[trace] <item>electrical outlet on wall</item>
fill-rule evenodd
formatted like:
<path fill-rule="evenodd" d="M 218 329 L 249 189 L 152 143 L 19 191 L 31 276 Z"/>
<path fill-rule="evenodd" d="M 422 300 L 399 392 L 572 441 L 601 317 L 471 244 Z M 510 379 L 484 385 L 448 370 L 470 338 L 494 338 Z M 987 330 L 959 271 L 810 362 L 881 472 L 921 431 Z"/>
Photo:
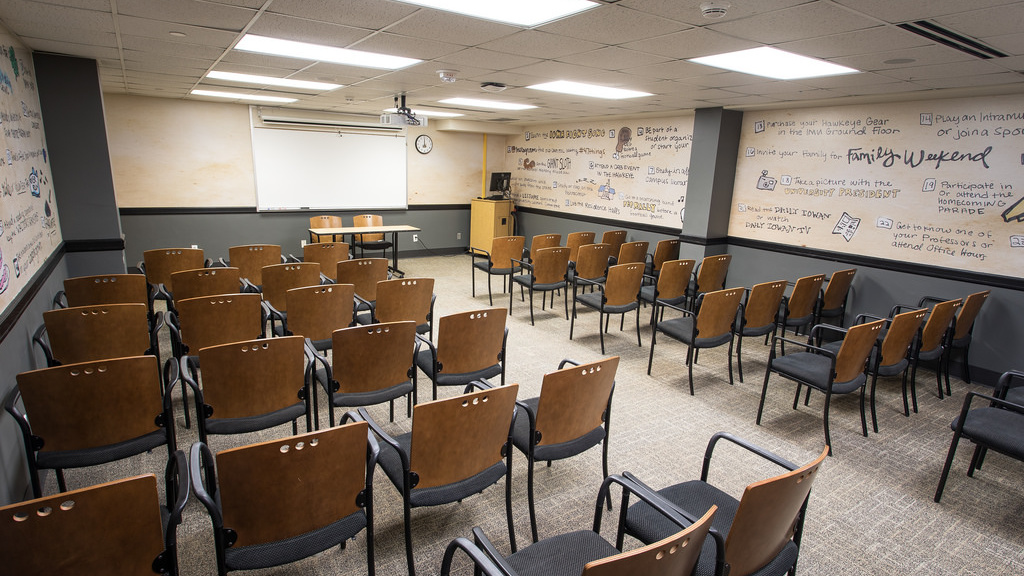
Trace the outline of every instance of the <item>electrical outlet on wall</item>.
<path fill-rule="evenodd" d="M 461 240 L 462 238 L 462 233 L 458 231 L 456 240 Z"/>
<path fill-rule="evenodd" d="M 196 244 L 192 244 L 191 247 L 193 249 L 198 249 L 198 245 Z"/>
<path fill-rule="evenodd" d="M 414 243 L 418 243 L 418 234 L 413 234 L 412 236 L 412 240 Z"/>
<path fill-rule="evenodd" d="M 304 247 L 303 248 L 306 246 L 307 242 L 306 240 L 301 240 L 300 243 L 300 247 Z"/>

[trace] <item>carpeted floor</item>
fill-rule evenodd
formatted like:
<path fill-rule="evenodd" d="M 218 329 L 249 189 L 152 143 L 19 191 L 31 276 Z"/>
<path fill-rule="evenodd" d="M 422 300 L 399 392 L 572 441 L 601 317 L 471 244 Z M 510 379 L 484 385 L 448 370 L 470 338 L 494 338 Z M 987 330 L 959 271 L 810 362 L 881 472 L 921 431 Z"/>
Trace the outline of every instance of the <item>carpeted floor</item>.
<path fill-rule="evenodd" d="M 878 392 L 879 433 L 861 436 L 857 398 L 844 397 L 834 400 L 831 418 L 834 456 L 826 460 L 811 494 L 798 570 L 802 575 L 919 574 L 1024 574 L 1024 465 L 992 452 L 974 479 L 966 476 L 971 445 L 961 444 L 941 504 L 931 501 L 951 437 L 949 426 L 970 386 L 953 379 L 953 398 L 937 399 L 932 370 L 922 369 L 918 374 L 920 413 L 904 418 L 897 380 L 880 381 Z M 768 350 L 759 339 L 749 339 L 744 346 L 745 382 L 729 386 L 725 347 L 702 351 L 694 368 L 696 396 L 688 395 L 684 345 L 664 338 L 657 343 L 652 375 L 645 374 L 651 338 L 647 310 L 641 312 L 642 347 L 637 347 L 630 316 L 622 333 L 613 325 L 606 337 L 607 355 L 620 355 L 611 419 L 610 471 L 629 470 L 655 487 L 698 477 L 706 441 L 716 431 L 731 431 L 800 464 L 812 460 L 823 448 L 822 395 L 812 394 L 810 405 L 792 411 L 793 385 L 775 376 L 770 382 L 762 426 L 754 424 Z M 563 357 L 585 362 L 600 359 L 596 311 L 580 312 L 573 342 L 559 296 L 554 310 L 537 311 L 536 326 L 530 326 L 528 304 L 517 295 L 508 325 L 507 382 L 519 383 L 521 399 L 538 395 L 543 374 L 555 369 Z M 413 540 L 419 574 L 437 574 L 446 543 L 480 525 L 502 551 L 510 551 L 505 521 L 503 481 L 482 493 L 457 504 L 412 510 Z M 600 449 L 536 470 L 538 524 L 541 537 L 591 527 L 601 474 Z M 407 274 L 436 278 L 436 316 L 488 307 L 486 279 L 477 274 L 477 297 L 470 296 L 470 258 L 462 255 L 402 259 Z M 376 573 L 386 575 L 406 573 L 400 494 L 379 469 L 375 477 Z M 201 504 L 193 498 L 177 535 L 182 575 L 216 574 L 210 522 Z M 361 535 L 342 550 L 334 549 L 293 564 L 255 573 L 281 575 L 365 574 L 365 537 Z M 716 454 L 710 481 L 738 496 L 746 484 L 778 473 L 744 452 L 722 444 Z M 66 473 L 73 489 L 121 476 L 162 470 L 163 451 L 125 462 Z M 513 458 L 513 510 L 518 544 L 523 547 L 529 540 L 525 458 L 517 451 Z M 265 433 L 211 440 L 214 451 L 291 434 L 285 425 Z M 179 409 L 177 421 L 179 445 L 186 449 L 195 439 L 195 430 L 185 430 Z M 389 431 L 405 432 L 411 424 L 401 408 Z M 430 398 L 430 382 L 420 375 L 420 399 Z M 380 423 L 387 422 L 386 406 L 370 410 Z M 610 535 L 615 516 L 606 514 L 604 534 Z M 508 307 L 508 294 L 496 295 L 495 306 Z M 54 494 L 57 486 L 50 475 L 44 492 Z M 457 394 L 453 388 L 442 392 L 443 398 Z"/>

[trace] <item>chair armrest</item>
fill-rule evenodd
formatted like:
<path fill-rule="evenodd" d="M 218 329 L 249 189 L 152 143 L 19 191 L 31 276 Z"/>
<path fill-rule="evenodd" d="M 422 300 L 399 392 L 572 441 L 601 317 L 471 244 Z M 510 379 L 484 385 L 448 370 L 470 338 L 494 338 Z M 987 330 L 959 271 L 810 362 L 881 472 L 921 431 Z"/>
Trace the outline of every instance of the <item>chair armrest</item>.
<path fill-rule="evenodd" d="M 570 364 L 574 366 L 578 366 L 582 363 L 571 359 L 565 358 L 559 363 L 558 368 L 559 370 L 563 369 L 566 365 Z"/>
<path fill-rule="evenodd" d="M 891 317 L 883 317 L 867 313 L 861 313 L 856 316 L 854 321 L 854 325 L 863 323 L 866 319 L 877 320 L 886 320 L 888 325 L 891 321 Z"/>
<path fill-rule="evenodd" d="M 340 422 L 343 424 L 352 421 L 366 421 L 371 432 L 383 441 L 391 446 L 401 455 L 403 463 L 405 469 L 408 469 L 408 455 L 403 453 L 397 441 L 383 430 L 369 415 L 365 408 L 360 408 L 356 411 L 349 411 L 344 414 Z"/>
<path fill-rule="evenodd" d="M 48 343 L 48 338 L 46 338 L 46 328 L 45 324 L 41 324 L 32 335 L 32 343 L 40 347 L 46 359 L 47 367 L 52 367 L 60 364 L 53 357 L 52 352 Z"/>
<path fill-rule="evenodd" d="M 933 296 L 925 296 L 920 299 L 918 303 L 918 307 L 923 307 L 950 300 L 949 298 L 944 298 Z"/>
<path fill-rule="evenodd" d="M 816 334 L 820 332 L 828 332 L 845 335 L 847 333 L 847 329 L 842 327 L 829 324 L 818 324 L 813 326 L 810 332 L 809 339 L 813 339 Z M 821 336 L 819 333 L 818 335 L 819 339 Z"/>
<path fill-rule="evenodd" d="M 524 269 L 529 270 L 532 272 L 534 268 L 530 260 L 521 260 L 513 258 L 510 258 L 511 261 L 517 263 Z"/>
<path fill-rule="evenodd" d="M 580 283 L 587 284 L 597 287 L 601 291 L 603 292 L 605 288 L 603 284 L 595 281 L 583 278 L 577 276 L 575 279 L 576 283 Z"/>
<path fill-rule="evenodd" d="M 709 442 L 705 452 L 701 477 L 701 482 L 706 482 L 714 450 L 719 440 L 726 440 L 786 469 L 792 471 L 800 467 L 786 459 L 760 447 L 742 438 L 726 432 L 718 432 L 713 435 Z"/>
<path fill-rule="evenodd" d="M 905 311 L 921 309 L 922 305 L 898 304 L 892 306 L 889 313 L 889 317 L 893 317 L 896 315 Z"/>
<path fill-rule="evenodd" d="M 499 568 L 488 554 L 471 541 L 463 537 L 459 537 L 449 543 L 443 556 L 440 573 L 441 576 L 449 576 L 454 555 L 460 550 L 466 554 L 473 563 L 476 574 L 483 574 L 487 576 L 516 576 L 506 564 L 506 569 Z M 484 538 L 481 532 L 481 537 Z"/>
<path fill-rule="evenodd" d="M 685 315 L 696 316 L 695 313 L 682 307 L 665 302 L 660 302 L 660 301 L 656 303 L 660 306 L 672 309 L 682 313 Z"/>
<path fill-rule="evenodd" d="M 167 465 L 165 472 L 166 506 L 169 513 L 167 524 L 164 528 L 165 546 L 168 550 L 176 550 L 176 529 L 181 524 L 182 514 L 192 491 L 191 487 L 192 483 L 188 458 L 183 450 L 176 450 Z"/>
<path fill-rule="evenodd" d="M 482 378 L 481 379 L 475 380 L 466 385 L 463 394 L 471 393 L 474 389 L 479 390 L 485 390 L 494 389 L 498 387 L 491 383 L 487 380 Z"/>
<path fill-rule="evenodd" d="M 247 278 L 241 278 L 241 288 L 240 293 L 261 293 L 260 288 L 254 284 Z"/>
<path fill-rule="evenodd" d="M 516 576 L 516 572 L 508 564 L 504 558 L 484 534 L 482 530 L 478 527 L 474 527 L 473 532 L 474 538 L 474 542 L 501 571 L 497 574 L 507 574 L 511 576 Z"/>
<path fill-rule="evenodd" d="M 220 531 L 223 527 L 223 520 L 221 511 L 216 501 L 215 495 L 217 491 L 216 474 L 213 462 L 213 454 L 206 444 L 202 442 L 196 442 L 191 446 L 189 468 L 192 492 L 205 507 L 210 515 L 215 530 Z"/>
<path fill-rule="evenodd" d="M 54 295 L 52 302 L 52 309 L 61 309 L 68 307 L 65 291 L 61 290 Z"/>
<path fill-rule="evenodd" d="M 630 495 L 634 495 L 681 528 L 685 528 L 696 522 L 702 514 L 696 515 L 689 511 L 685 511 L 659 494 L 641 481 L 635 476 L 627 471 L 620 475 L 614 474 L 606 477 L 600 488 L 595 509 L 594 531 L 600 534 L 600 526 L 604 503 L 606 498 L 610 501 L 609 489 L 612 484 L 618 484 L 622 487 L 621 507 L 623 511 L 628 509 Z M 625 522 L 624 513 L 620 518 L 615 547 L 622 551 Z M 724 558 L 724 538 L 717 534 L 715 538 L 720 558 Z"/>
<path fill-rule="evenodd" d="M 992 395 L 1000 399 L 1004 399 L 1010 388 L 1015 388 L 1019 386 L 1024 386 L 1024 372 L 1015 370 L 1011 370 L 1003 373 L 1000 377 Z M 1014 383 L 1014 379 L 1019 379 L 1022 381 L 1018 384 Z"/>
<path fill-rule="evenodd" d="M 976 397 L 989 401 L 991 407 L 1002 408 L 1024 415 L 1024 405 L 1017 404 L 975 391 L 969 391 L 966 395 L 957 421 L 957 425 L 955 432 L 959 434 L 961 433 L 973 399 Z"/>
<path fill-rule="evenodd" d="M 780 341 L 804 348 L 808 351 L 811 351 L 829 357 L 834 365 L 836 354 L 831 351 L 814 345 L 809 342 L 802 342 L 779 336 L 774 336 L 772 340 L 772 353 L 774 358 L 774 352 L 775 344 Z"/>
<path fill-rule="evenodd" d="M 173 406 L 172 391 L 175 384 L 179 382 L 180 378 L 180 368 L 177 358 L 170 358 L 164 363 L 163 370 L 163 382 L 164 386 L 163 399 L 163 407 L 168 419 L 167 425 L 173 430 Z M 183 406 L 183 410 L 187 410 L 187 407 Z"/>

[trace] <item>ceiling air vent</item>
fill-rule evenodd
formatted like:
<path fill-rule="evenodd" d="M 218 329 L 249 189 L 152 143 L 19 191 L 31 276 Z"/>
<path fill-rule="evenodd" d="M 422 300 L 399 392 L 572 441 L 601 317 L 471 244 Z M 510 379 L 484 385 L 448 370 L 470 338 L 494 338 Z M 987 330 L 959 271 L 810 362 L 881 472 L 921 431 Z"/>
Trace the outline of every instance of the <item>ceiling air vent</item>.
<path fill-rule="evenodd" d="M 925 20 L 921 20 L 913 22 L 899 24 L 898 27 L 928 39 L 961 51 L 981 59 L 988 59 L 1008 56 L 1007 54 L 983 44 L 977 41 Z"/>

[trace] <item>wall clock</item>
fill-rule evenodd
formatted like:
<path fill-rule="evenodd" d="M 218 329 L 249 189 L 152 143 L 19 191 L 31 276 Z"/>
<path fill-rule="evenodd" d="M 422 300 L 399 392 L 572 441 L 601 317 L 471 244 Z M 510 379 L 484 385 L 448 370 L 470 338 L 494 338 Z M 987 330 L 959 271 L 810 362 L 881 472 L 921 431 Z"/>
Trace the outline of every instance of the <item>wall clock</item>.
<path fill-rule="evenodd" d="M 416 138 L 415 143 L 415 147 L 418 152 L 422 154 L 428 154 L 432 150 L 433 144 L 432 139 L 429 135 L 421 134 Z"/>

